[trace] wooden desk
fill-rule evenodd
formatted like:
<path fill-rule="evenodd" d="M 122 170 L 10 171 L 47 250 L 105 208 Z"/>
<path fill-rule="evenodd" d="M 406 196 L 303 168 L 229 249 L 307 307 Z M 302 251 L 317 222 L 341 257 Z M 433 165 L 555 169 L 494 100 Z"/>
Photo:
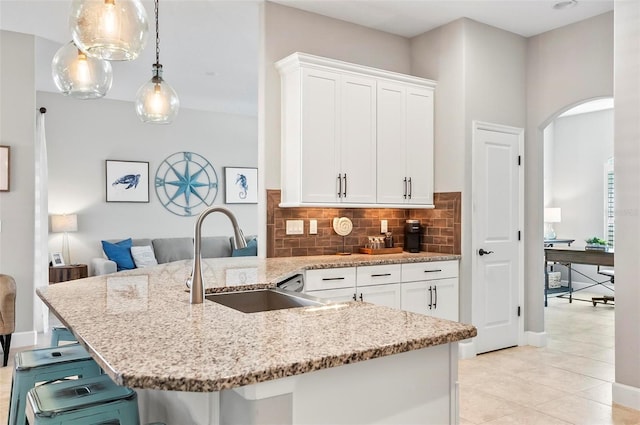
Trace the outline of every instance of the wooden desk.
<path fill-rule="evenodd" d="M 569 248 L 550 248 L 545 248 L 545 306 L 547 306 L 547 295 L 550 293 L 569 293 L 569 302 L 572 302 L 572 293 L 574 292 L 572 286 L 572 264 L 583 264 L 614 267 L 614 251 L 610 250 L 592 250 Z M 568 268 L 568 286 L 566 289 L 562 288 L 549 288 L 548 283 L 548 276 L 547 263 L 552 262 L 562 264 Z M 596 281 L 595 285 L 600 283 Z"/>
<path fill-rule="evenodd" d="M 84 278 L 88 277 L 88 266 L 85 264 L 78 264 L 76 265 L 49 267 L 49 283 L 52 284 L 72 280 Z"/>

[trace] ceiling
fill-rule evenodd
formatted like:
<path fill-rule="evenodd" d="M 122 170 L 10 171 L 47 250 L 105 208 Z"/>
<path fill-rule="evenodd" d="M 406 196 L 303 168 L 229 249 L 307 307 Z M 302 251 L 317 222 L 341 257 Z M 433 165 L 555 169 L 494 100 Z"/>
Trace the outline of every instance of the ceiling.
<path fill-rule="evenodd" d="M 258 69 L 261 0 L 164 0 L 159 3 L 160 25 L 160 61 L 164 66 L 164 79 L 178 92 L 182 107 L 194 109 L 253 115 L 257 115 Z M 580 0 L 575 7 L 557 11 L 552 6 L 559 0 L 271 0 L 276 3 L 339 19 L 406 37 L 412 37 L 462 17 L 468 18 L 528 37 L 613 10 L 613 0 Z M 59 47 L 71 39 L 67 24 L 71 0 L 0 0 L 0 29 L 36 35 L 36 90 L 56 92 L 50 73 L 50 61 Z M 139 86 L 151 78 L 151 65 L 155 62 L 153 45 L 154 37 L 150 36 L 146 49 L 135 62 L 114 62 L 114 82 L 107 98 L 132 101 Z M 143 0 L 144 5 L 153 28 L 153 1 Z"/>

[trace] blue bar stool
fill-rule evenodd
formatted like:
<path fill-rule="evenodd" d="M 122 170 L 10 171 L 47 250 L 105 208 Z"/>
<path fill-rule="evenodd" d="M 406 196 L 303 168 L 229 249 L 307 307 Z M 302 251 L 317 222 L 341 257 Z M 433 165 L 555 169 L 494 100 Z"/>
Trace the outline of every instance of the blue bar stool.
<path fill-rule="evenodd" d="M 52 329 L 50 346 L 54 347 L 58 346 L 60 341 L 68 341 L 77 342 L 76 338 L 67 328 L 63 327 L 53 327 Z"/>
<path fill-rule="evenodd" d="M 15 359 L 15 367 L 13 374 L 8 425 L 25 425 L 25 405 L 28 391 L 39 383 L 57 380 L 75 376 L 82 377 L 90 377 L 100 375 L 101 370 L 97 363 L 92 359 L 85 349 L 78 344 L 71 344 L 63 346 L 24 351 L 16 354 Z"/>
<path fill-rule="evenodd" d="M 105 374 L 100 376 L 75 380 L 60 381 L 39 386 L 30 390 L 27 397 L 26 416 L 30 425 L 69 425 L 108 424 L 135 425 L 140 424 L 136 392 L 129 388 L 117 385 Z"/>

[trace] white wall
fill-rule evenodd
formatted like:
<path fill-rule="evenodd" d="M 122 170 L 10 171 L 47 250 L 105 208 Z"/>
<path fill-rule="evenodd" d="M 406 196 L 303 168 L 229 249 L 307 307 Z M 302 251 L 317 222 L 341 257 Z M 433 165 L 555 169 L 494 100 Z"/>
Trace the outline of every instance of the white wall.
<path fill-rule="evenodd" d="M 88 263 L 92 257 L 103 255 L 99 244 L 102 239 L 192 236 L 196 217 L 184 217 L 173 214 L 162 206 L 156 195 L 153 182 L 156 170 L 164 159 L 175 152 L 189 151 L 200 154 L 211 162 L 217 174 L 219 188 L 214 204 L 224 205 L 224 166 L 257 167 L 257 119 L 252 117 L 182 109 L 172 125 L 151 125 L 140 122 L 135 113 L 133 103 L 111 100 L 80 101 L 55 93 L 37 92 L 37 105 L 47 107 L 46 121 L 49 167 L 49 214 L 78 213 L 78 232 L 69 234 L 72 262 Z M 150 203 L 106 203 L 105 198 L 105 163 L 106 159 L 142 161 L 149 162 L 150 178 Z M 257 204 L 226 205 L 235 213 L 245 234 L 256 234 L 258 229 Z M 207 235 L 232 235 L 232 228 L 227 219 L 220 214 L 209 216 L 202 232 Z M 50 240 L 50 251 L 61 251 L 62 235 L 52 234 Z"/>
<path fill-rule="evenodd" d="M 265 176 L 267 189 L 280 189 L 280 76 L 273 63 L 297 51 L 407 74 L 410 72 L 410 62 L 409 41 L 405 38 L 319 15 L 268 2 L 264 6 L 264 85 L 265 106 L 263 111 L 265 130 Z"/>
<path fill-rule="evenodd" d="M 543 148 L 543 130 L 555 117 L 575 105 L 594 98 L 613 96 L 613 13 L 608 13 L 532 37 L 527 40 L 527 90 L 526 94 L 527 120 L 524 162 L 525 166 L 525 292 L 525 329 L 536 332 L 544 332 L 544 300 L 542 295 L 544 286 L 543 249 Z"/>
<path fill-rule="evenodd" d="M 616 370 L 613 388 L 613 401 L 640 410 L 640 326 L 640 286 L 637 279 L 640 274 L 640 243 L 640 190 L 640 78 L 640 43 L 640 1 L 615 1 L 615 146 L 616 210 L 616 283 L 615 358 Z"/>
<path fill-rule="evenodd" d="M 10 192 L 0 192 L 0 273 L 12 275 L 17 282 L 16 315 L 16 333 L 33 331 L 34 255 L 34 152 L 36 108 L 35 103 L 34 55 L 35 43 L 33 36 L 4 31 L 0 31 L 0 85 L 2 92 L 0 99 L 0 144 L 10 146 Z M 14 339 L 14 346 L 34 341 L 23 341 L 19 337 Z"/>
<path fill-rule="evenodd" d="M 471 173 L 472 155 L 472 120 L 487 121 L 517 127 L 525 127 L 525 66 L 526 42 L 523 37 L 466 18 L 458 20 L 412 39 L 412 73 L 437 80 L 435 130 L 436 139 L 435 166 L 435 190 L 439 192 L 452 191 L 462 191 L 462 251 L 460 289 L 460 320 L 472 323 L 472 262 L 475 258 L 472 245 L 472 177 Z"/>
<path fill-rule="evenodd" d="M 562 221 L 553 225 L 558 238 L 576 239 L 572 246 L 583 247 L 587 238 L 596 237 L 605 238 L 605 201 L 606 197 L 605 176 L 605 163 L 613 156 L 614 112 L 610 109 L 601 111 L 569 116 L 556 119 L 553 124 L 553 143 L 549 146 L 550 150 L 544 152 L 545 162 L 549 157 L 552 164 L 553 183 L 551 187 L 550 206 L 562 208 Z M 573 269 L 599 281 L 607 280 L 602 276 L 596 274 L 596 266 L 584 265 L 574 265 Z M 578 274 L 573 274 L 572 278 L 574 282 L 592 284 L 587 278 Z"/>

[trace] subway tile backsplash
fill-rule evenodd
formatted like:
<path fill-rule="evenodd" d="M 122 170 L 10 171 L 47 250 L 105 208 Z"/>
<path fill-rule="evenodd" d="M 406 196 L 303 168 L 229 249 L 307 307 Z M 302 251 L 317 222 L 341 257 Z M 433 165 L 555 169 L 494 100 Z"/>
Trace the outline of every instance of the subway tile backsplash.
<path fill-rule="evenodd" d="M 461 192 L 434 193 L 435 209 L 344 208 L 280 208 L 280 190 L 267 190 L 267 257 L 307 256 L 312 255 L 331 255 L 343 251 L 343 242 L 345 252 L 356 252 L 368 242 L 368 236 L 380 236 L 380 220 L 388 220 L 388 230 L 393 233 L 395 246 L 402 246 L 404 242 L 404 224 L 406 219 L 419 219 L 423 228 L 421 250 L 450 254 L 461 254 Z M 353 232 L 344 239 L 333 231 L 332 218 L 345 216 L 353 221 Z M 304 220 L 304 235 L 286 235 L 286 220 L 299 219 Z M 309 219 L 317 219 L 317 235 L 309 235 Z"/>

